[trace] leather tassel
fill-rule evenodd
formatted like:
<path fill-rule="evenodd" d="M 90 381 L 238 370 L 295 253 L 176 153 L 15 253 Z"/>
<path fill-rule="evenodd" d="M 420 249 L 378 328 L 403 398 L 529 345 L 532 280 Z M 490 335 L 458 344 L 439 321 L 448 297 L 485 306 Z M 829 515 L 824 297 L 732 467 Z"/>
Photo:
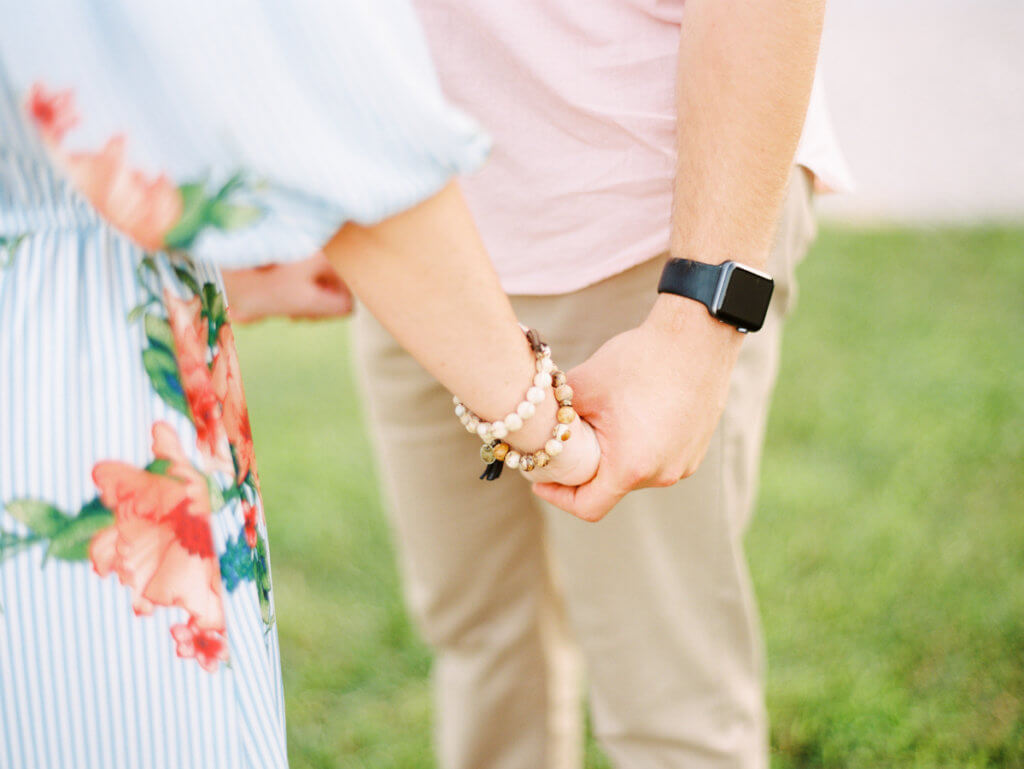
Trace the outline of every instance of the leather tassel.
<path fill-rule="evenodd" d="M 480 477 L 481 480 L 492 481 L 497 480 L 501 475 L 505 463 L 497 460 L 487 465 L 483 473 Z"/>

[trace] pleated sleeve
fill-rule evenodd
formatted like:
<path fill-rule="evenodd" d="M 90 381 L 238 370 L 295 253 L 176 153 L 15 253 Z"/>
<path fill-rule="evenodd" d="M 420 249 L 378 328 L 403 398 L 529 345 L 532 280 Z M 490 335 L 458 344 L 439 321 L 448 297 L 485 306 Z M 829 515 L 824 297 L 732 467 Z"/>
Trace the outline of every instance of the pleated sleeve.
<path fill-rule="evenodd" d="M 345 222 L 373 223 L 425 200 L 449 180 L 482 164 L 490 142 L 474 120 L 445 102 L 415 15 L 407 0 L 276 1 L 177 0 L 173 3 L 106 0 L 102 3 L 79 0 L 1 0 L 0 55 L 11 83 L 22 94 L 26 121 L 63 172 L 103 217 L 147 250 L 181 250 L 228 267 L 302 258 L 319 249 Z"/>

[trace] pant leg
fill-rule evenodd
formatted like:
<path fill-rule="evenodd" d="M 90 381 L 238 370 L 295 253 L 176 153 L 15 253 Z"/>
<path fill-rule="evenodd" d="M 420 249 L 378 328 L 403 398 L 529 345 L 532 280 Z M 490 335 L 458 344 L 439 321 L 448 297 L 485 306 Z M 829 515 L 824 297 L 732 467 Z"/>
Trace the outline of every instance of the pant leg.
<path fill-rule="evenodd" d="M 778 292 L 763 330 L 745 339 L 722 420 L 698 473 L 670 488 L 630 493 L 600 524 L 588 524 L 547 507 L 547 531 L 564 586 L 572 628 L 582 646 L 589 675 L 591 704 L 596 734 L 618 769 L 760 767 L 767 766 L 766 721 L 763 700 L 761 639 L 742 546 L 742 535 L 753 499 L 765 421 L 776 374 L 783 316 L 793 294 L 792 269 L 809 244 L 813 230 L 807 181 L 800 172 L 794 176 L 769 265 L 778 282 Z M 656 260 L 554 302 L 545 297 L 521 298 L 515 303 L 521 320 L 540 329 L 551 341 L 560 365 L 571 366 L 587 358 L 607 337 L 632 327 L 645 316 L 652 302 L 662 260 Z"/>
<path fill-rule="evenodd" d="M 466 434 L 453 415 L 451 396 L 364 310 L 355 321 L 357 368 L 391 515 L 407 603 L 415 623 L 435 652 L 436 739 L 440 765 L 447 769 L 572 769 L 580 764 L 582 737 L 578 654 L 569 639 L 560 592 L 555 590 L 543 536 L 543 516 L 528 489 L 514 474 L 495 483 L 480 482 L 479 440 Z"/>

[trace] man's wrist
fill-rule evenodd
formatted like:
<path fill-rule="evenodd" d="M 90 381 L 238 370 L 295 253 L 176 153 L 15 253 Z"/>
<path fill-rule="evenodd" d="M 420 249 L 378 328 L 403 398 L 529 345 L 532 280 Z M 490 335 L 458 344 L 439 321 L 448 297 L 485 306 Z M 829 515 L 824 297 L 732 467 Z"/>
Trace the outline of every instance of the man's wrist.
<path fill-rule="evenodd" d="M 669 259 L 684 259 L 714 265 L 718 265 L 730 260 L 734 260 L 757 270 L 766 271 L 769 259 L 770 249 L 736 243 L 731 245 L 723 242 L 716 242 L 714 246 L 696 247 L 691 243 L 683 244 L 672 242 L 668 252 Z M 697 238 L 695 242 L 701 240 Z"/>
<path fill-rule="evenodd" d="M 683 340 L 694 334 L 702 334 L 726 347 L 739 346 L 745 336 L 738 329 L 713 317 L 705 306 L 696 300 L 663 292 L 657 298 L 645 322 L 654 332 L 669 339 Z"/>

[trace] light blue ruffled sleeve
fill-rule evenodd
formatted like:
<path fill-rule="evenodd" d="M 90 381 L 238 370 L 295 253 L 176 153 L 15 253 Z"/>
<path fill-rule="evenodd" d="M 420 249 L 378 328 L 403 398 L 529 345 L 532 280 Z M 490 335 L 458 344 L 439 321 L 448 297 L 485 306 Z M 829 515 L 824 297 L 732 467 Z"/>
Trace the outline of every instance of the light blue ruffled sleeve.
<path fill-rule="evenodd" d="M 45 94 L 71 92 L 75 107 L 74 126 L 61 134 L 59 152 L 66 157 L 99 152 L 117 136 L 125 164 L 149 180 L 165 177 L 181 192 L 181 216 L 168 235 L 168 245 L 230 267 L 305 257 L 320 247 L 346 222 L 373 223 L 414 205 L 440 189 L 453 176 L 475 170 L 487 156 L 489 140 L 473 120 L 447 103 L 441 93 L 419 25 L 407 0 L 381 0 L 228 2 L 224 0 L 177 0 L 173 3 L 106 0 L 102 3 L 79 0 L 0 0 L 0 52 L 16 86 L 26 92 L 42 84 Z"/>

